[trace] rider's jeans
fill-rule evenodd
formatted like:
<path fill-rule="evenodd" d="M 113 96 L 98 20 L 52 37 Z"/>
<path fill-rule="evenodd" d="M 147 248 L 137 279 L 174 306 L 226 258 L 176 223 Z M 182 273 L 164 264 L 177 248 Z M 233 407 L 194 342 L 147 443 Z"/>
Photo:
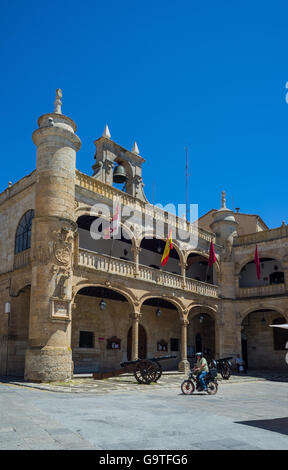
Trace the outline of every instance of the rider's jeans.
<path fill-rule="evenodd" d="M 206 384 L 204 380 L 204 378 L 207 374 L 209 372 L 204 371 L 202 372 L 198 375 L 198 378 L 203 389 L 206 389 L 207 388 Z"/>

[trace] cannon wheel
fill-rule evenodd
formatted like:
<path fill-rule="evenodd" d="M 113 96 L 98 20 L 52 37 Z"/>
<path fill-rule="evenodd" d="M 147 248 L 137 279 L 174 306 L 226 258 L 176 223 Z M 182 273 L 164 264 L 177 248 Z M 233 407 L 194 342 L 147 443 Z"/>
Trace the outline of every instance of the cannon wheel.
<path fill-rule="evenodd" d="M 154 362 L 153 362 L 149 360 L 140 360 L 136 365 L 134 372 L 134 375 L 136 379 L 139 384 L 149 384 L 156 381 L 156 378 L 159 372 L 157 367 Z"/>
<path fill-rule="evenodd" d="M 155 360 L 155 364 L 157 369 L 155 380 L 156 383 L 159 380 L 162 375 L 162 367 L 160 363 L 156 361 Z"/>

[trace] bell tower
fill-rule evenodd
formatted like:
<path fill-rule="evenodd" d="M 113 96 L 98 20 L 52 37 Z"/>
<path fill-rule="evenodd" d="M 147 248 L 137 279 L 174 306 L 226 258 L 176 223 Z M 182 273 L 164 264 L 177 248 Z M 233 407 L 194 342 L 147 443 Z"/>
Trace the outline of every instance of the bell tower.
<path fill-rule="evenodd" d="M 70 118 L 62 114 L 61 108 L 62 102 L 62 91 L 57 88 L 54 112 L 42 115 L 38 120 L 39 128 L 33 132 L 32 138 L 37 148 L 35 203 L 35 215 L 32 225 L 32 240 L 31 244 L 32 272 L 31 298 L 29 324 L 29 346 L 26 352 L 25 367 L 25 380 L 40 381 L 66 380 L 71 378 L 72 370 L 72 355 L 70 346 L 71 326 L 72 266 L 74 243 L 74 234 L 77 228 L 74 220 L 75 182 L 75 169 L 76 153 L 80 148 L 81 142 L 76 133 L 76 125 Z"/>
<path fill-rule="evenodd" d="M 142 176 L 142 165 L 145 161 L 139 154 L 139 150 L 136 142 L 135 142 L 131 151 L 127 150 L 111 140 L 111 135 L 108 126 L 106 125 L 103 135 L 98 139 L 94 143 L 96 147 L 95 158 L 96 162 L 93 166 L 93 177 L 111 186 L 115 183 L 123 183 L 125 186 L 125 192 L 130 195 L 143 201 L 148 202 L 144 193 L 144 186 Z"/>

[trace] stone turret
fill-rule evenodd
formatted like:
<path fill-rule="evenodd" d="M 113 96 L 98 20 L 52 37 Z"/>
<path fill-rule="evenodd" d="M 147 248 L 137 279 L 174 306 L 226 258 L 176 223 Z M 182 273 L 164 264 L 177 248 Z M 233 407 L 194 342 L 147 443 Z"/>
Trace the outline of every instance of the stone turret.
<path fill-rule="evenodd" d="M 63 115 L 61 110 L 62 96 L 61 90 L 57 89 L 54 113 L 44 114 L 38 120 L 39 128 L 32 134 L 33 141 L 37 147 L 36 181 L 35 198 L 35 215 L 32 226 L 32 241 L 31 245 L 32 269 L 31 302 L 29 324 L 29 347 L 26 354 L 25 369 L 25 379 L 33 381 L 49 381 L 70 379 L 72 374 L 71 337 L 72 262 L 73 258 L 74 236 L 77 227 L 74 221 L 75 179 L 76 153 L 82 144 L 76 133 L 76 124 L 68 117 Z"/>
<path fill-rule="evenodd" d="M 214 212 L 213 217 L 213 221 L 210 226 L 212 230 L 216 235 L 218 244 L 223 245 L 229 244 L 230 242 L 233 243 L 233 237 L 237 235 L 237 228 L 238 222 L 236 222 L 233 211 L 226 207 L 226 195 L 225 191 L 222 191 L 221 200 L 221 208 L 217 211 Z"/>
<path fill-rule="evenodd" d="M 222 191 L 222 195 L 221 208 L 213 214 L 213 221 L 210 225 L 211 229 L 216 235 L 216 243 L 222 246 L 220 258 L 220 288 L 221 296 L 231 298 L 235 297 L 234 266 L 233 265 L 233 252 L 232 250 L 234 237 L 237 236 L 237 228 L 238 222 L 236 222 L 233 211 L 226 207 L 226 196 L 225 191 Z"/>

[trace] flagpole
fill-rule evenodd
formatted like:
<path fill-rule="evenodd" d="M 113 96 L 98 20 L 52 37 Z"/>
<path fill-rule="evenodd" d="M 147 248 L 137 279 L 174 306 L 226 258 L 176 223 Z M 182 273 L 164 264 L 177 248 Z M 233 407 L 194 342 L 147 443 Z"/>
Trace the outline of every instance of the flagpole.
<path fill-rule="evenodd" d="M 189 212 L 189 189 L 188 185 L 189 181 L 188 166 L 188 149 L 189 148 L 185 147 L 186 159 L 186 166 L 185 170 L 186 174 L 185 173 L 186 179 L 186 222 L 188 222 Z"/>
<path fill-rule="evenodd" d="M 205 282 L 207 283 L 208 272 L 209 268 L 209 261 L 208 263 L 206 273 Z"/>

